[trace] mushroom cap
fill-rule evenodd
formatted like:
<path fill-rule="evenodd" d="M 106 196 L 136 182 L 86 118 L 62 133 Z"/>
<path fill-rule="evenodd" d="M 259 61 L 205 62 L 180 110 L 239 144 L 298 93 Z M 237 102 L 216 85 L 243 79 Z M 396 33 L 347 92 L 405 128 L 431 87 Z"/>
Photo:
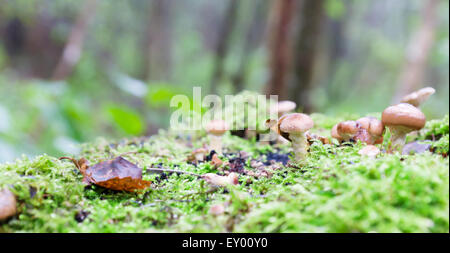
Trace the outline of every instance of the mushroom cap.
<path fill-rule="evenodd" d="M 308 141 L 311 144 L 316 140 L 320 141 L 323 144 L 330 144 L 330 143 L 329 139 L 323 136 L 317 134 L 311 133 L 308 130 L 305 134 Z"/>
<path fill-rule="evenodd" d="M 209 122 L 206 127 L 206 131 L 214 135 L 223 135 L 227 130 L 228 132 L 228 127 L 225 121 L 220 119 L 216 119 Z"/>
<path fill-rule="evenodd" d="M 192 153 L 195 154 L 199 154 L 203 153 L 204 154 L 208 153 L 208 150 L 205 148 L 199 148 L 195 149 Z"/>
<path fill-rule="evenodd" d="M 277 107 L 278 108 L 277 111 L 280 115 L 281 114 L 293 111 L 296 107 L 297 106 L 295 102 L 287 100 L 282 101 L 278 102 Z"/>
<path fill-rule="evenodd" d="M 377 118 L 368 116 L 369 117 L 364 117 L 357 120 L 356 122 L 360 124 L 360 126 L 368 131 L 370 135 L 375 136 L 380 136 L 382 135 L 384 131 L 384 127 L 383 123 L 379 120 Z"/>
<path fill-rule="evenodd" d="M 359 152 L 358 150 L 358 154 L 367 156 L 371 157 L 375 157 L 381 152 L 379 148 L 373 145 L 368 145 L 362 149 Z"/>
<path fill-rule="evenodd" d="M 343 121 L 337 125 L 337 131 L 338 135 L 342 137 L 347 136 L 351 136 L 356 135 L 360 127 L 360 125 L 355 121 Z"/>
<path fill-rule="evenodd" d="M 310 129 L 314 126 L 314 122 L 313 121 L 308 115 L 300 113 L 291 113 L 293 114 L 288 114 L 280 118 L 279 123 L 279 129 L 281 133 L 286 133 L 290 134 L 294 133 L 301 133 L 305 132 Z"/>
<path fill-rule="evenodd" d="M 337 128 L 338 124 L 336 124 L 332 127 L 331 132 L 331 136 L 336 139 L 339 140 L 343 139 L 342 138 L 338 133 Z"/>
<path fill-rule="evenodd" d="M 6 188 L 2 190 L 0 190 L 0 221 L 5 220 L 10 217 L 16 214 L 17 210 L 16 206 L 17 204 L 15 195 L 8 189 Z"/>
<path fill-rule="evenodd" d="M 428 99 L 428 97 L 435 93 L 435 89 L 431 87 L 426 87 L 414 92 L 407 95 L 402 98 L 401 103 L 407 103 L 412 105 L 416 107 L 420 106 L 420 104 L 421 104 Z"/>
<path fill-rule="evenodd" d="M 406 103 L 400 103 L 400 104 L 388 107 L 383 111 L 382 116 L 382 124 L 389 126 L 401 126 L 407 128 L 407 129 L 418 130 L 424 127 L 426 120 L 425 115 L 417 108 L 410 104 Z"/>

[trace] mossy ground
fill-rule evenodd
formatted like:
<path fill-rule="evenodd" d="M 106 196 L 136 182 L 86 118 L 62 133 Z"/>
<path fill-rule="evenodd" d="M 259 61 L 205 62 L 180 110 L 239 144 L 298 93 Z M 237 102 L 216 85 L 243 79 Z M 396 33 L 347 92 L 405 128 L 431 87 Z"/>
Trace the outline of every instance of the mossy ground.
<path fill-rule="evenodd" d="M 71 163 L 46 155 L 39 156 L 33 159 L 24 158 L 13 163 L 0 165 L 0 188 L 9 187 L 17 197 L 19 214 L 0 225 L 0 232 L 374 232 L 449 232 L 449 193 L 448 116 L 441 120 L 429 122 L 424 130 L 409 139 L 438 139 L 433 144 L 435 153 L 427 152 L 420 154 L 403 156 L 383 153 L 376 158 L 361 157 L 358 152 L 364 145 L 360 143 L 340 146 L 315 143 L 310 147 L 310 156 L 300 169 L 283 166 L 279 169 L 272 171 L 272 177 L 255 178 L 240 174 L 240 185 L 212 190 L 202 179 L 186 174 L 153 174 L 146 170 L 153 167 L 186 171 L 200 174 L 218 171 L 208 163 L 192 164 L 185 161 L 192 150 L 207 143 L 207 137 L 202 133 L 190 133 L 180 134 L 163 132 L 152 137 L 111 142 L 101 139 L 85 145 L 82 155 L 92 164 L 121 155 L 143 168 L 144 179 L 154 182 L 149 189 L 134 193 L 116 192 L 94 186 L 86 187 L 81 183 L 82 176 Z M 246 169 L 253 170 L 250 166 L 251 158 L 265 161 L 265 154 L 272 152 L 287 154 L 291 151 L 289 145 L 270 146 L 228 135 L 224 139 L 227 156 L 221 157 L 225 162 L 243 150 L 251 156 L 246 163 Z M 327 135 L 333 124 L 344 119 L 353 119 L 357 117 L 330 118 L 316 113 L 313 117 L 316 126 L 313 132 Z M 224 214 L 215 216 L 208 211 L 211 205 L 227 203 Z"/>

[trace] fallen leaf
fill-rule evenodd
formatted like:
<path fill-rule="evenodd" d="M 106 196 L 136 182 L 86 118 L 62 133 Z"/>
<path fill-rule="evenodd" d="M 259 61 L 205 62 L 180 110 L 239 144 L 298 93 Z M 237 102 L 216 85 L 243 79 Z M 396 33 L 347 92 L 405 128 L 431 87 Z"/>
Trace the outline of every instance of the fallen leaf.
<path fill-rule="evenodd" d="M 9 189 L 5 189 L 1 191 L 0 192 L 0 221 L 5 220 L 10 217 L 16 214 L 17 210 L 16 206 L 17 204 L 15 196 Z"/>
<path fill-rule="evenodd" d="M 92 166 L 89 166 L 87 160 L 83 158 L 78 160 L 67 157 L 62 157 L 59 159 L 67 159 L 71 160 L 84 176 L 83 181 L 86 185 L 94 184 L 108 189 L 131 192 L 138 189 L 144 189 L 150 186 L 151 182 L 150 181 L 142 180 L 142 169 L 120 156 L 112 160 L 101 162 Z"/>

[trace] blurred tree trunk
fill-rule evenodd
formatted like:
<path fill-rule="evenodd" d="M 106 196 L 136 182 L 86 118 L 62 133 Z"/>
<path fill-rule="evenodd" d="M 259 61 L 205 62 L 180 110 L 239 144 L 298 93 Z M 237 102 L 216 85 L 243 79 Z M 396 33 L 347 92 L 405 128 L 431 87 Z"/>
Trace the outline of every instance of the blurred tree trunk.
<path fill-rule="evenodd" d="M 96 10 L 97 0 L 85 0 L 83 7 L 78 16 L 69 36 L 68 40 L 64 49 L 61 57 L 54 71 L 52 79 L 55 80 L 62 80 L 66 78 L 72 71 L 74 67 L 78 62 L 81 56 L 84 40 L 88 26 L 91 20 L 95 15 Z"/>
<path fill-rule="evenodd" d="M 438 4 L 438 0 L 428 0 L 423 4 L 421 24 L 418 31 L 414 34 L 409 43 L 406 54 L 406 61 L 398 81 L 396 92 L 393 99 L 393 103 L 398 103 L 402 97 L 419 88 L 422 87 L 422 83 L 424 79 L 424 73 L 426 69 L 426 63 L 430 53 L 434 40 L 435 28 L 436 30 L 437 17 L 436 13 Z"/>
<path fill-rule="evenodd" d="M 290 35 L 292 24 L 295 14 L 295 6 L 299 3 L 294 0 L 284 0 L 282 1 L 272 1 L 273 5 L 271 9 L 269 25 L 269 36 L 268 41 L 269 57 L 270 75 L 266 90 L 266 95 L 276 95 L 280 96 L 280 99 L 284 99 L 287 94 L 286 89 L 287 77 L 289 70 L 291 50 Z"/>
<path fill-rule="evenodd" d="M 345 59 L 348 53 L 348 42 L 346 36 L 346 30 L 349 20 L 352 15 L 352 7 L 353 1 L 344 1 L 344 11 L 340 17 L 334 18 L 328 17 L 327 20 L 328 31 L 326 32 L 327 36 L 326 37 L 328 49 L 328 54 L 327 58 L 328 64 L 327 74 L 326 72 L 327 87 L 326 91 L 328 100 L 330 101 L 329 104 L 333 104 L 336 101 L 340 100 L 340 92 L 333 89 L 332 85 L 333 81 L 336 77 L 339 65 L 343 59 Z"/>
<path fill-rule="evenodd" d="M 323 8 L 323 0 L 317 0 L 313 1 L 304 1 L 299 10 L 299 20 L 297 33 L 295 38 L 296 42 L 294 54 L 295 57 L 293 66 L 294 68 L 293 78 L 292 82 L 293 86 L 291 94 L 291 99 L 296 102 L 299 108 L 302 108 L 304 113 L 310 113 L 313 109 L 311 94 L 317 48 L 321 35 L 324 9 Z"/>
<path fill-rule="evenodd" d="M 244 42 L 243 50 L 241 54 L 239 65 L 238 69 L 233 78 L 233 84 L 235 93 L 242 91 L 246 82 L 247 73 L 248 67 L 249 62 L 254 51 L 260 44 L 265 25 L 266 17 L 266 13 L 267 1 L 263 0 L 259 0 L 256 4 L 254 11 L 253 16 L 248 29 Z"/>
<path fill-rule="evenodd" d="M 210 83 L 210 93 L 213 94 L 217 93 L 217 87 L 222 79 L 223 74 L 224 70 L 224 62 L 230 46 L 232 32 L 236 22 L 237 17 L 237 13 L 239 2 L 238 0 L 229 0 L 229 4 L 226 11 L 223 21 L 220 28 L 220 32 L 218 37 L 216 50 L 215 55 L 215 60 L 213 72 Z"/>
<path fill-rule="evenodd" d="M 147 58 L 145 64 L 144 62 L 145 68 L 144 79 L 147 80 L 153 79 L 154 80 L 169 79 L 171 72 L 172 57 L 171 53 L 172 47 L 172 36 L 171 32 L 172 10 L 173 6 L 171 0 L 153 0 L 151 7 L 147 33 Z"/>

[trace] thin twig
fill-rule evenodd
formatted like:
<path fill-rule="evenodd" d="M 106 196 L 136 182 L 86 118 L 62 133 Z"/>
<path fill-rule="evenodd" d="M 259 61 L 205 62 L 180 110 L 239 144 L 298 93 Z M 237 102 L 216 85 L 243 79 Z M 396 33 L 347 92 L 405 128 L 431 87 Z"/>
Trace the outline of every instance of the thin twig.
<path fill-rule="evenodd" d="M 165 172 L 169 173 L 186 174 L 198 177 L 201 177 L 202 175 L 190 172 L 183 171 L 177 170 L 168 169 L 158 168 L 148 168 L 147 170 L 148 172 L 159 173 L 165 173 Z"/>

